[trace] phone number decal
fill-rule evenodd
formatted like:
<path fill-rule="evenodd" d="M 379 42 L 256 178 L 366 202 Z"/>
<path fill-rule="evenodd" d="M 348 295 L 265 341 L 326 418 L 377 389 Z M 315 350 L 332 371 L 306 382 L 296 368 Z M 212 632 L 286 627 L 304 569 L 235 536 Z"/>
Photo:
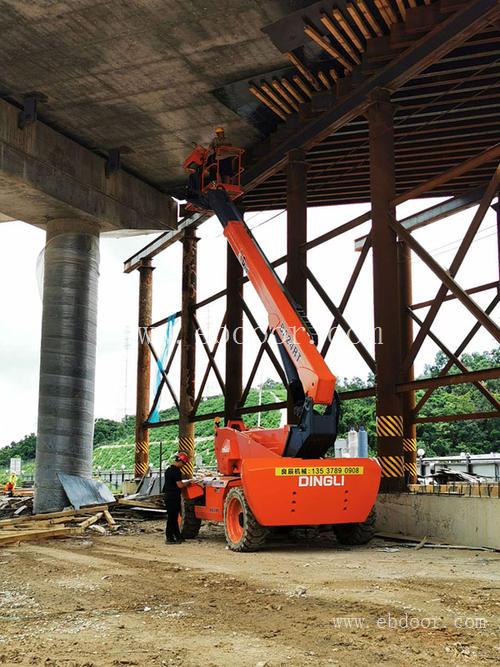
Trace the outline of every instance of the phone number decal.
<path fill-rule="evenodd" d="M 360 475 L 364 474 L 364 466 L 336 466 L 334 467 L 297 467 L 289 468 L 283 467 L 275 468 L 275 476 L 291 476 L 314 475 Z"/>

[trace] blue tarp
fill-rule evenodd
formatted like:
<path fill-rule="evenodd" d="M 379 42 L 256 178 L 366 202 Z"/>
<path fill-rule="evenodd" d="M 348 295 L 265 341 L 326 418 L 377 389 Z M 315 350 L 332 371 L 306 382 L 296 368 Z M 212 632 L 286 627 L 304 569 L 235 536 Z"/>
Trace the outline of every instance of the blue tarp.
<path fill-rule="evenodd" d="M 162 371 L 164 370 L 171 345 L 173 334 L 174 326 L 176 319 L 176 315 L 172 315 L 167 318 L 164 346 L 161 354 L 157 363 L 157 370 L 154 394 L 155 396 L 162 379 Z M 160 417 L 158 407 L 156 407 L 149 419 L 150 422 L 156 422 L 160 421 Z"/>

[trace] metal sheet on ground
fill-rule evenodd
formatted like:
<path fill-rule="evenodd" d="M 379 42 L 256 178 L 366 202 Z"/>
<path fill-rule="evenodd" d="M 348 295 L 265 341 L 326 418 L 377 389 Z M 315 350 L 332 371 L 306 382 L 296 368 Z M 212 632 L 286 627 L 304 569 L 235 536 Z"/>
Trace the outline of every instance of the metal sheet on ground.
<path fill-rule="evenodd" d="M 141 481 L 137 489 L 137 491 L 134 497 L 161 495 L 162 491 L 160 484 L 160 480 L 159 476 L 154 474 L 150 477 L 144 477 Z"/>
<path fill-rule="evenodd" d="M 115 497 L 103 482 L 78 476 L 62 473 L 58 473 L 59 479 L 71 505 L 76 509 L 89 505 L 111 503 L 115 501 Z"/>

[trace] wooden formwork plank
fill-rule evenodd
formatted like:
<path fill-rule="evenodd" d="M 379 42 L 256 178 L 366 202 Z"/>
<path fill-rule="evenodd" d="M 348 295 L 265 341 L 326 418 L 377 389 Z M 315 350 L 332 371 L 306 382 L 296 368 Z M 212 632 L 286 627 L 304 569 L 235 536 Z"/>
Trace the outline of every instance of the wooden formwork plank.
<path fill-rule="evenodd" d="M 68 518 L 74 516 L 80 516 L 104 511 L 104 509 L 108 509 L 108 505 L 101 505 L 92 507 L 82 508 L 78 510 L 72 509 L 56 512 L 43 514 L 39 514 L 23 517 L 0 520 L 0 527 L 7 525 L 12 525 L 23 522 L 42 521 L 64 517 Z"/>
<path fill-rule="evenodd" d="M 103 517 L 104 513 L 105 512 L 99 512 L 79 523 L 78 526 L 82 531 L 84 530 L 98 521 Z"/>
<path fill-rule="evenodd" d="M 13 529 L 20 530 L 27 529 L 25 530 L 31 529 L 48 528 L 55 525 L 67 522 L 70 522 L 77 517 L 62 517 L 53 519 L 36 521 L 30 521 L 26 520 L 7 524 L 0 525 L 0 533 Z"/>
<path fill-rule="evenodd" d="M 84 532 L 81 527 L 65 527 L 64 526 L 50 529 L 32 530 L 6 534 L 6 535 L 0 534 L 0 546 L 23 541 L 40 540 L 57 537 L 66 537 L 80 535 Z"/>
<path fill-rule="evenodd" d="M 103 513 L 104 518 L 105 518 L 108 524 L 108 526 L 112 527 L 116 526 L 116 522 L 109 511 L 110 510 L 104 510 Z"/>

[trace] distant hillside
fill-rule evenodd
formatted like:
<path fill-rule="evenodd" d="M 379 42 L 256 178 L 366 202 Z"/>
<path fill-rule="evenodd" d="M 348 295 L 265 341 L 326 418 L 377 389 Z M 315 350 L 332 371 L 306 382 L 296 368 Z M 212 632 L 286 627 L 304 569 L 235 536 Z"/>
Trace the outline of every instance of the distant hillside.
<path fill-rule="evenodd" d="M 456 454 L 465 451 L 472 453 L 500 452 L 500 419 L 485 419 L 484 420 L 443 423 L 418 424 L 418 445 L 424 448 L 427 454 L 441 455 Z M 129 469 L 133 467 L 133 449 L 135 425 L 135 416 L 128 416 L 120 421 L 98 418 L 95 423 L 94 444 L 94 465 L 104 469 L 125 467 Z M 462 384 L 442 388 L 434 392 L 422 412 L 422 416 L 457 414 L 491 411 L 491 404 L 472 384 Z M 359 427 L 362 423 L 368 430 L 370 449 L 375 447 L 375 401 L 372 397 L 343 402 L 339 434 L 345 434 L 351 426 Z M 20 456 L 26 463 L 35 457 L 36 435 L 30 434 L 0 450 L 0 477 L 9 463 L 10 456 Z M 166 453 L 164 458 L 169 458 L 176 448 L 177 429 L 175 425 L 150 430 L 152 465 L 159 465 L 159 442 L 162 441 Z M 197 453 L 202 455 L 204 463 L 213 463 L 212 441 L 214 424 L 210 421 L 196 423 Z M 462 355 L 461 360 L 471 370 L 500 367 L 500 346 L 492 351 Z M 262 404 L 285 400 L 286 392 L 282 385 L 269 380 L 262 385 Z M 365 388 L 373 385 L 373 376 L 364 380 L 357 378 L 339 378 L 338 387 L 341 391 Z M 199 407 L 199 414 L 223 411 L 224 396 L 218 395 L 203 399 Z M 436 356 L 433 364 L 426 366 L 423 377 L 437 377 L 448 359 L 441 351 Z M 279 427 L 281 415 L 280 410 L 261 414 L 261 425 L 265 428 Z M 484 384 L 500 400 L 500 380 L 491 380 Z M 254 388 L 249 393 L 246 405 L 257 405 L 259 401 L 259 388 Z M 161 420 L 169 420 L 178 417 L 175 407 L 160 412 Z M 257 426 L 258 414 L 245 415 L 245 422 L 250 426 Z M 424 393 L 417 392 L 417 399 Z M 452 372 L 459 372 L 455 367 Z"/>
<path fill-rule="evenodd" d="M 95 446 L 93 460 L 95 469 L 98 465 L 103 469 L 119 468 L 124 464 L 127 470 L 133 468 L 134 462 L 134 450 L 135 422 L 134 418 L 128 418 L 128 425 L 129 429 L 118 442 L 103 445 Z M 160 456 L 160 440 L 162 444 L 162 460 L 170 459 L 177 449 L 178 426 L 173 426 L 150 429 L 150 461 L 152 466 L 159 466 Z M 196 422 L 195 427 L 196 453 L 201 455 L 203 463 L 207 465 L 215 465 L 215 458 L 213 448 L 213 439 L 214 425 L 212 419 L 204 422 Z M 262 403 L 271 403 L 284 400 L 286 393 L 283 386 L 271 383 L 270 387 L 262 390 Z M 223 411 L 224 399 L 221 395 L 206 398 L 200 405 L 199 414 Z M 94 442 L 105 442 L 105 435 L 108 429 L 114 430 L 116 423 L 109 420 L 97 420 Z M 261 425 L 266 428 L 274 428 L 280 425 L 280 410 L 261 414 Z M 259 389 L 252 389 L 249 393 L 247 405 L 259 404 Z M 175 419 L 178 415 L 175 408 L 160 412 L 161 420 Z M 255 426 L 258 419 L 257 415 L 247 415 L 245 421 L 248 425 Z"/>

